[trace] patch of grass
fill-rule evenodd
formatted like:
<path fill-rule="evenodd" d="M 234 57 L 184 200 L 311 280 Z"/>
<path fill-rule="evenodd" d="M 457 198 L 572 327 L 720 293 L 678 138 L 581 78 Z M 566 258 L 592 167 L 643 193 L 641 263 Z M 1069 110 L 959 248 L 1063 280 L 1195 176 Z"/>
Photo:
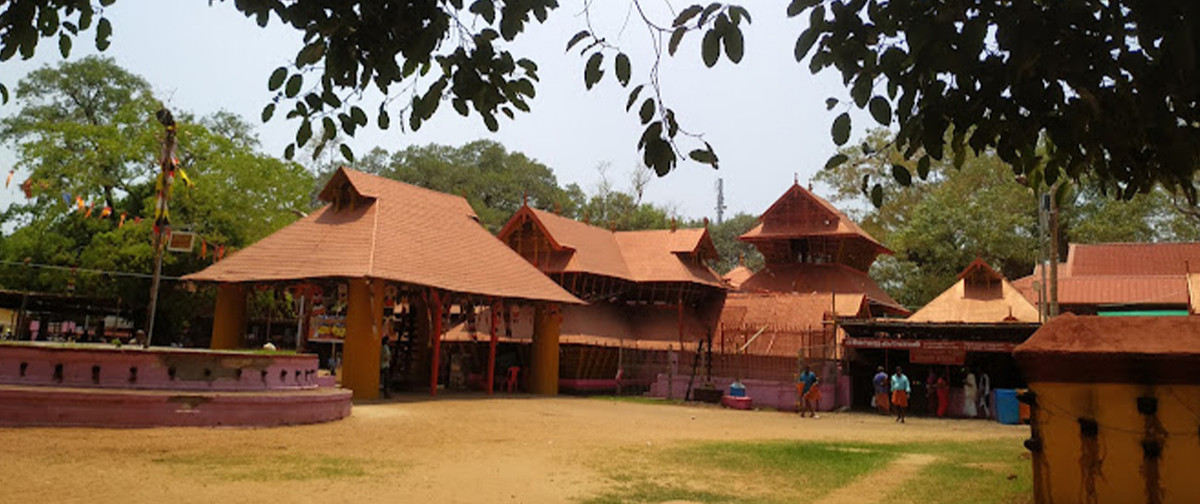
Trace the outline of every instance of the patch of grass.
<path fill-rule="evenodd" d="M 891 462 L 906 454 L 930 454 L 937 459 L 921 469 L 919 474 L 888 495 L 886 502 L 900 504 L 974 503 L 983 504 L 1019 504 L 1032 502 L 1031 468 L 1019 442 L 1010 439 L 966 443 L 950 442 L 910 444 L 833 443 L 825 442 L 735 442 L 684 444 L 655 449 L 649 448 L 626 449 L 614 454 L 611 465 L 601 469 L 613 483 L 608 490 L 584 502 L 588 504 L 629 503 L 654 503 L 675 500 L 699 502 L 757 503 L 810 502 L 869 473 L 883 469 Z"/>
<path fill-rule="evenodd" d="M 190 475 L 232 482 L 242 481 L 269 482 L 356 478 L 368 476 L 367 463 L 351 458 L 289 454 L 269 455 L 178 454 L 156 458 L 151 461 L 185 472 Z"/>
<path fill-rule="evenodd" d="M 1017 504 L 1032 503 L 1032 469 L 1026 451 L 1018 440 L 990 440 L 968 443 L 942 443 L 903 445 L 895 448 L 913 453 L 927 453 L 938 457 L 936 461 L 923 468 L 919 476 L 902 486 L 888 501 L 897 504 L 934 504 L 945 503 L 996 504 Z"/>

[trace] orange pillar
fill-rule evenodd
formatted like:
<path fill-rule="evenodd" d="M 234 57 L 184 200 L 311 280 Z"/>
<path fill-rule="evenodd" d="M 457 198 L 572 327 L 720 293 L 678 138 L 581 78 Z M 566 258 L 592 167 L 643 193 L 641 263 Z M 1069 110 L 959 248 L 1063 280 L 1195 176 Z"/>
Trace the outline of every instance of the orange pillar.
<path fill-rule="evenodd" d="M 379 392 L 380 358 L 382 330 L 383 297 L 384 281 L 359 278 L 349 280 L 346 319 L 346 333 L 344 342 L 342 386 L 351 390 L 355 399 L 377 399 Z"/>
<path fill-rule="evenodd" d="M 559 340 L 561 325 L 561 317 L 559 309 L 556 305 L 538 305 L 535 310 L 530 377 L 530 392 L 541 395 L 557 395 L 558 391 L 559 367 Z"/>
<path fill-rule="evenodd" d="M 232 283 L 223 283 L 218 285 L 214 313 L 212 334 L 210 347 L 215 350 L 237 349 L 241 347 L 247 323 L 247 299 L 248 289 L 244 285 Z"/>

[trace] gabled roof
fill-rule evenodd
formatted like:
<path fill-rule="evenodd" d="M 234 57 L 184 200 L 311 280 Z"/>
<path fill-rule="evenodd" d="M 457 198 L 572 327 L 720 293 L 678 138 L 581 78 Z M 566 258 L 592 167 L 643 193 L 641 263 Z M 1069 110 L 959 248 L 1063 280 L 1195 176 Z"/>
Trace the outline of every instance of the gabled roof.
<path fill-rule="evenodd" d="M 1039 314 L 1037 308 L 1026 299 L 1011 283 L 982 260 L 978 258 L 960 273 L 958 281 L 907 319 L 913 322 L 991 323 L 998 322 L 1039 322 Z M 972 281 L 977 282 L 981 281 L 990 282 L 987 289 L 972 288 L 968 284 Z"/>
<path fill-rule="evenodd" d="M 741 264 L 728 272 L 722 277 L 732 289 L 739 289 L 744 282 L 754 275 L 754 271 Z"/>
<path fill-rule="evenodd" d="M 483 228 L 465 199 L 341 167 L 320 194 L 323 200 L 331 201 L 350 190 L 357 195 L 353 205 L 328 205 L 204 270 L 184 277 L 189 280 L 238 283 L 332 277 L 351 278 L 375 278 L 433 287 L 455 292 L 511 298 L 581 303 Z"/>
<path fill-rule="evenodd" d="M 498 236 L 504 242 L 527 219 L 535 223 L 555 248 L 570 254 L 566 262 L 549 265 L 545 269 L 551 273 L 587 273 L 606 276 L 634 282 L 689 282 L 719 287 L 724 286 L 718 275 L 702 261 L 716 256 L 715 246 L 706 228 L 668 230 L 614 231 L 581 222 L 552 213 L 524 206 L 505 224 Z M 693 261 L 692 256 L 698 256 L 701 260 Z"/>
<path fill-rule="evenodd" d="M 770 207 L 760 216 L 758 225 L 738 238 L 745 241 L 826 236 L 858 237 L 878 247 L 882 253 L 893 253 L 876 240 L 832 204 L 796 183 L 792 186 Z"/>
<path fill-rule="evenodd" d="M 833 263 L 820 264 L 804 263 L 783 264 L 769 265 L 744 282 L 739 289 L 745 292 L 777 292 L 859 294 L 865 295 L 870 303 L 880 305 L 895 314 L 906 315 L 911 313 L 883 291 L 866 273 L 844 265 Z"/>
<path fill-rule="evenodd" d="M 1058 299 L 1060 305 L 1186 305 L 1189 301 L 1188 269 L 1200 269 L 1200 242 L 1184 243 L 1131 243 L 1071 244 L 1066 261 L 1058 264 Z M 1041 268 L 1035 267 L 1033 274 L 1013 282 L 1014 286 L 1032 303 L 1038 303 L 1039 296 L 1032 284 L 1041 281 Z"/>

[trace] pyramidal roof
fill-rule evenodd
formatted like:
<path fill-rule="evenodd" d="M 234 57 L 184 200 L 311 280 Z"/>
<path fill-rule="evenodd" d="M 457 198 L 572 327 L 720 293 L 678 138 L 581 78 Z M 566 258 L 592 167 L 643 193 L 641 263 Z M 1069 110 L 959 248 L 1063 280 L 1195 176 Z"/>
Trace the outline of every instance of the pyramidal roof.
<path fill-rule="evenodd" d="M 877 247 L 882 253 L 893 253 L 826 200 L 795 182 L 779 199 L 760 216 L 758 225 L 738 238 L 748 241 L 829 236 L 858 237 Z"/>
<path fill-rule="evenodd" d="M 483 228 L 465 199 L 341 167 L 320 192 L 320 198 L 330 204 L 201 271 L 184 277 L 188 280 L 236 283 L 334 277 L 347 278 L 375 278 L 438 288 L 454 292 L 521 299 L 581 303 Z"/>
<path fill-rule="evenodd" d="M 716 251 L 708 229 L 699 228 L 629 231 L 615 231 L 591 225 L 524 205 L 506 224 L 497 236 L 504 241 L 527 219 L 532 220 L 556 249 L 567 252 L 569 256 L 564 263 L 556 264 L 548 269 L 553 273 L 591 273 L 636 282 L 687 282 L 722 287 L 723 283 L 718 275 L 701 261 L 691 261 L 683 254 L 696 255 L 703 259 L 715 257 Z"/>

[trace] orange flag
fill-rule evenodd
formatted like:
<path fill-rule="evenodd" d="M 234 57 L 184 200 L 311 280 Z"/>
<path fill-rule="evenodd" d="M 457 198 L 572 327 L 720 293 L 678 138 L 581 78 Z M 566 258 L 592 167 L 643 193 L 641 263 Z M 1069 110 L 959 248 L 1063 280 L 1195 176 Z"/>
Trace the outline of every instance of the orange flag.
<path fill-rule="evenodd" d="M 86 206 L 84 201 L 80 196 L 76 196 L 76 203 L 78 211 L 81 212 L 85 211 L 85 206 Z"/>
<path fill-rule="evenodd" d="M 10 185 L 12 180 L 15 174 L 15 170 L 11 170 L 6 179 L 5 186 L 6 190 Z"/>
<path fill-rule="evenodd" d="M 119 228 L 123 227 L 124 222 L 125 224 L 126 216 L 126 212 L 122 212 L 120 215 L 119 224 Z"/>
<path fill-rule="evenodd" d="M 99 218 L 107 218 L 110 214 L 111 216 L 112 211 L 111 207 L 105 206 L 102 210 L 100 214 Z"/>
<path fill-rule="evenodd" d="M 90 218 L 93 212 L 94 206 L 94 202 L 88 205 L 85 215 L 85 218 Z"/>
<path fill-rule="evenodd" d="M 206 240 L 202 239 L 202 244 L 200 250 L 200 257 L 204 260 L 207 256 L 207 244 Z"/>

